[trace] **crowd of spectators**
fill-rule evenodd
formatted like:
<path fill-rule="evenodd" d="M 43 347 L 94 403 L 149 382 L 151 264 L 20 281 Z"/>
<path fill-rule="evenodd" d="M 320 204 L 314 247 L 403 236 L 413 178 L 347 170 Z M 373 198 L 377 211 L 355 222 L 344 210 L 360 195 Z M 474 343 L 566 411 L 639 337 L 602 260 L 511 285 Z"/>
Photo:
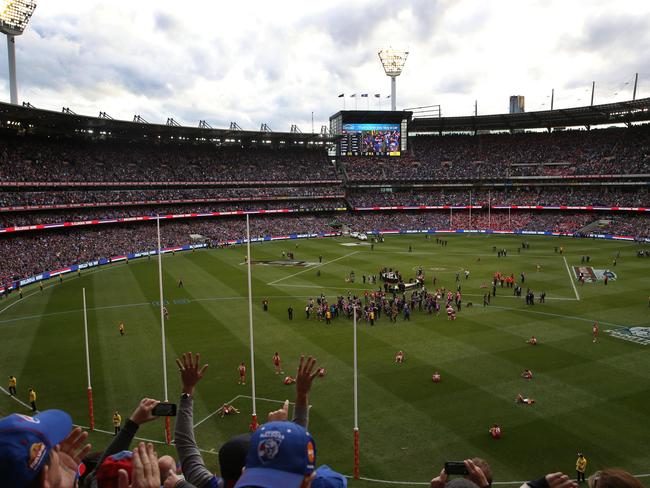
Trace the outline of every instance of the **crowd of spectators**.
<path fill-rule="evenodd" d="M 650 206 L 650 191 L 645 187 L 633 187 L 619 188 L 608 186 L 580 186 L 548 187 L 533 186 L 529 187 L 516 187 L 504 189 L 458 189 L 454 188 L 432 189 L 396 189 L 390 193 L 379 189 L 349 189 L 348 200 L 353 207 L 389 206 L 446 205 L 479 205 L 483 206 L 516 205 L 569 206 L 646 207 Z"/>
<path fill-rule="evenodd" d="M 57 189 L 45 191 L 4 191 L 0 193 L 0 207 L 25 206 L 46 206 L 50 205 L 65 206 L 85 205 L 100 206 L 131 205 L 144 202 L 161 203 L 178 203 L 183 201 L 204 202 L 213 202 L 239 200 L 291 199 L 333 197 L 344 198 L 344 189 L 340 186 L 318 185 L 316 186 L 305 186 L 277 187 L 271 186 L 251 187 L 201 188 L 170 188 L 148 189 L 118 190 L 99 190 L 95 189 L 83 191 L 75 190 L 68 191 Z"/>
<path fill-rule="evenodd" d="M 88 221 L 97 219 L 101 220 L 147 216 L 217 212 L 289 209 L 301 212 L 314 211 L 333 210 L 346 207 L 345 200 L 329 199 L 321 200 L 261 201 L 253 201 L 234 203 L 215 203 L 207 205 L 186 204 L 180 205 L 152 206 L 131 206 L 124 208 L 98 208 L 68 211 L 49 211 L 0 213 L 0 227 L 5 228 L 9 227 L 39 224 Z"/>
<path fill-rule="evenodd" d="M 450 212 L 442 211 L 418 212 L 357 212 L 343 219 L 352 229 L 357 231 L 419 229 L 433 229 L 446 230 L 450 229 L 499 230 L 536 230 L 573 233 L 578 231 L 587 224 L 597 219 L 594 214 L 586 213 L 560 212 L 551 211 L 547 212 L 520 211 L 512 212 L 502 211 L 489 213 L 485 211 L 472 211 L 471 216 L 468 210 Z"/>
<path fill-rule="evenodd" d="M 82 229 L 29 232 L 0 236 L 0 283 L 5 283 L 14 278 L 32 276 L 42 272 L 55 270 L 66 266 L 124 254 L 154 250 L 157 246 L 156 224 L 150 221 L 131 225 L 86 226 Z M 246 223 L 244 218 L 227 217 L 221 218 L 162 221 L 161 226 L 162 247 L 170 247 L 191 244 L 190 234 L 200 235 L 215 246 L 230 240 L 242 239 L 246 234 Z M 287 235 L 291 233 L 315 233 L 333 231 L 329 224 L 337 218 L 335 214 L 271 217 L 255 216 L 250 219 L 251 237 Z"/>
<path fill-rule="evenodd" d="M 218 146 L 211 144 L 170 143 L 106 141 L 94 141 L 77 139 L 30 136 L 18 137 L 3 137 L 0 141 L 0 182 L 77 182 L 110 181 L 219 181 L 227 182 L 248 181 L 273 181 L 286 180 L 297 181 L 338 179 L 335 169 L 322 148 L 289 147 L 277 149 L 260 147 L 256 148 L 244 148 L 237 146 Z"/>
<path fill-rule="evenodd" d="M 530 133 L 471 135 L 421 136 L 410 139 L 411 155 L 399 158 L 345 158 L 346 176 L 353 181 L 399 181 L 502 179 L 517 176 L 541 176 L 650 174 L 650 124 L 629 128 L 615 128 L 586 131 L 561 131 L 549 133 Z"/>

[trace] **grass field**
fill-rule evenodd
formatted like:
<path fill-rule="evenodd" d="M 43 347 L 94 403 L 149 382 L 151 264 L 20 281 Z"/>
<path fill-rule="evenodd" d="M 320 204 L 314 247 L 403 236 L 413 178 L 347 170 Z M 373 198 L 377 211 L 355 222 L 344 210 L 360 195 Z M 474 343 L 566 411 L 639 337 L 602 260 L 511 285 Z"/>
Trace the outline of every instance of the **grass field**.
<path fill-rule="evenodd" d="M 329 297 L 371 289 L 361 284 L 361 274 L 375 274 L 382 265 L 397 268 L 411 278 L 419 265 L 425 269 L 428 286 L 434 273 L 440 286 L 455 288 L 455 272 L 467 267 L 471 278 L 461 282 L 465 306 L 470 300 L 474 307 L 462 309 L 455 322 L 415 311 L 410 322 L 391 323 L 384 317 L 373 327 L 359 323 L 359 385 L 362 476 L 382 480 L 426 482 L 448 461 L 480 456 L 490 461 L 496 481 L 527 480 L 558 469 L 573 475 L 577 450 L 587 453 L 589 473 L 604 466 L 621 466 L 635 474 L 650 473 L 650 347 L 608 336 L 606 330 L 624 326 L 650 326 L 650 259 L 636 258 L 634 243 L 562 238 L 528 238 L 530 249 L 516 253 L 522 239 L 514 236 L 450 236 L 444 249 L 420 235 L 388 237 L 372 251 L 346 238 L 262 243 L 252 246 L 253 260 L 281 260 L 281 250 L 294 250 L 296 259 L 317 263 L 309 267 L 253 266 L 253 301 L 258 407 L 261 417 L 294 393 L 274 374 L 271 355 L 279 350 L 286 370 L 293 369 L 301 352 L 315 355 L 329 373 L 313 386 L 310 429 L 317 442 L 319 464 L 326 463 L 346 474 L 352 473 L 353 381 L 352 328 L 349 320 L 337 318 L 331 327 L 303 317 L 306 300 L 323 292 Z M 20 399 L 26 402 L 27 387 L 36 388 L 39 408 L 61 408 L 70 412 L 77 423 L 87 426 L 86 377 L 83 340 L 82 287 L 87 291 L 96 427 L 112 432 L 111 415 L 116 408 L 126 418 L 142 396 L 161 398 L 163 391 L 156 260 L 141 259 L 66 277 L 62 286 L 53 279 L 41 293 L 37 286 L 25 289 L 25 299 L 0 301 L 1 358 L 0 375 L 17 375 Z M 250 417 L 250 388 L 237 385 L 236 367 L 241 360 L 249 361 L 247 286 L 243 247 L 171 254 L 163 257 L 165 296 L 168 304 L 167 342 L 170 400 L 175 402 L 181 388 L 173 359 L 185 351 L 201 352 L 210 367 L 196 394 L 195 417 L 197 440 L 210 467 L 217 469 L 216 450 L 228 437 L 246 430 Z M 497 271 L 527 275 L 525 286 L 547 293 L 547 303 L 527 306 L 508 289 L 500 287 L 489 308 L 482 307 L 483 284 Z M 592 267 L 615 270 L 618 280 L 577 286 L 568 270 L 589 253 Z M 243 414 L 223 419 L 210 415 L 224 402 L 232 399 Z M 140 436 L 163 441 L 163 422 L 144 425 Z M 0 397 L 0 414 L 28 410 L 2 393 Z M 494 442 L 486 431 L 495 422 L 503 426 L 504 438 Z M 514 399 L 518 392 L 538 400 L 534 406 L 516 405 Z M 105 433 L 91 434 L 96 447 L 104 447 L 111 438 Z M 602 329 L 598 343 L 592 343 L 592 321 L 599 320 Z M 401 367 L 393 363 L 395 351 L 404 349 L 407 361 Z M 536 378 L 529 382 L 519 377 L 524 368 L 532 368 Z M 497 258 L 492 246 L 509 249 L 507 258 Z M 437 368 L 444 381 L 433 385 L 430 374 Z M 358 283 L 348 284 L 343 279 L 354 269 Z M 541 344 L 535 348 L 524 341 L 535 334 Z M 289 304 L 296 310 L 293 322 L 286 319 Z M 119 337 L 118 322 L 126 323 L 126 336 Z M 263 313 L 261 301 L 269 299 L 271 311 Z M 378 486 L 360 480 L 351 487 Z M 621 256 L 614 268 L 611 260 L 618 250 Z M 554 246 L 564 246 L 564 256 L 554 252 Z M 185 287 L 176 287 L 182 276 Z"/>

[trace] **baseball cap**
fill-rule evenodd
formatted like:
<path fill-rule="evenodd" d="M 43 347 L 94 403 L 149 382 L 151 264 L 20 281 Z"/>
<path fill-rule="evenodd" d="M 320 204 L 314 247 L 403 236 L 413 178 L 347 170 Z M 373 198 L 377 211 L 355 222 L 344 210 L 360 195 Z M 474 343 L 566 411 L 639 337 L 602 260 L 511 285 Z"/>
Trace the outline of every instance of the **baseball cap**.
<path fill-rule="evenodd" d="M 306 475 L 310 475 L 315 469 L 316 453 L 315 443 L 311 435 L 302 427 L 292 422 L 282 421 L 265 423 L 252 435 L 246 461 L 246 468 L 234 488 L 255 486 L 261 488 L 298 488 Z"/>
<path fill-rule="evenodd" d="M 311 488 L 347 488 L 347 479 L 341 474 L 333 470 L 327 465 L 323 465 L 316 470 L 316 476 L 312 482 Z"/>
<path fill-rule="evenodd" d="M 62 410 L 46 410 L 31 417 L 19 414 L 13 414 L 0 419 L 0 478 L 3 482 L 3 486 L 21 488 L 28 485 L 37 477 L 49 456 L 51 450 L 68 436 L 72 429 L 72 418 Z"/>
<path fill-rule="evenodd" d="M 130 480 L 132 474 L 133 462 L 132 451 L 124 450 L 107 457 L 102 463 L 97 470 L 96 475 L 97 484 L 103 488 L 118 488 L 119 484 L 119 470 L 123 470 L 127 472 Z"/>

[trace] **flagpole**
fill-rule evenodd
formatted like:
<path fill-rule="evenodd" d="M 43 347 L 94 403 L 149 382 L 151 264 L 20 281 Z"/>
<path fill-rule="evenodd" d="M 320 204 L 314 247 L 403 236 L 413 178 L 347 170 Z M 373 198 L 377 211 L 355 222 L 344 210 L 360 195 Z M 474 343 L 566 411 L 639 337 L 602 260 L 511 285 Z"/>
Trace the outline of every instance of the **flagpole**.
<path fill-rule="evenodd" d="M 258 425 L 257 421 L 256 406 L 255 375 L 254 346 L 253 321 L 252 296 L 251 260 L 250 243 L 251 243 L 249 219 L 249 214 L 246 214 L 247 255 L 248 294 L 249 322 L 250 350 L 251 372 L 252 405 L 252 414 L 251 431 L 256 430 Z"/>
<path fill-rule="evenodd" d="M 488 228 L 491 229 L 491 190 L 489 190 L 488 199 Z"/>
<path fill-rule="evenodd" d="M 354 470 L 353 474 L 355 479 L 359 479 L 360 464 L 359 453 L 359 438 L 358 415 L 358 373 L 357 350 L 357 308 L 356 301 L 353 305 L 353 346 L 354 350 L 353 359 L 353 366 L 354 372 L 353 376 L 354 386 Z"/>
<path fill-rule="evenodd" d="M 91 382 L 90 359 L 89 352 L 88 333 L 87 316 L 86 293 L 85 287 L 82 288 L 83 304 L 84 326 L 85 348 L 86 359 L 87 375 L 87 381 L 88 385 L 87 390 L 89 413 L 90 430 L 94 432 L 94 413 L 93 398 Z"/>
<path fill-rule="evenodd" d="M 162 254 L 160 230 L 160 215 L 157 215 L 157 235 L 158 257 L 159 286 L 161 331 L 162 350 L 163 372 L 164 401 L 168 403 L 168 390 L 166 350 L 166 343 L 165 324 L 163 290 L 162 267 Z M 171 445 L 171 438 L 170 419 L 167 415 L 165 418 L 165 425 L 166 443 Z"/>
<path fill-rule="evenodd" d="M 472 227 L 472 198 L 471 196 L 472 192 L 470 188 L 469 193 L 469 228 L 471 231 Z"/>

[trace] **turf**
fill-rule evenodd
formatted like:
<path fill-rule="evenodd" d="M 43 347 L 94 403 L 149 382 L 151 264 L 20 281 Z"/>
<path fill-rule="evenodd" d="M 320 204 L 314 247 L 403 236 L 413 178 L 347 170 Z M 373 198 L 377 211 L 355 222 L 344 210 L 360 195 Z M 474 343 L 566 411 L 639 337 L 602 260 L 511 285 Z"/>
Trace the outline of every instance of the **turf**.
<path fill-rule="evenodd" d="M 303 318 L 306 300 L 322 292 L 330 297 L 371 288 L 360 283 L 362 274 L 375 274 L 381 266 L 395 267 L 411 278 L 419 265 L 425 269 L 428 285 L 435 273 L 440 287 L 455 288 L 455 272 L 467 267 L 471 279 L 460 278 L 465 301 L 474 305 L 461 311 L 456 322 L 415 311 L 410 322 L 389 323 L 383 316 L 374 327 L 359 323 L 359 417 L 362 476 L 385 480 L 428 481 L 446 461 L 478 456 L 489 460 L 497 481 L 526 480 L 558 469 L 573 474 L 577 450 L 587 453 L 589 473 L 606 466 L 621 466 L 636 474 L 650 472 L 650 456 L 647 447 L 650 436 L 650 348 L 611 337 L 605 331 L 620 326 L 649 326 L 650 260 L 635 257 L 637 244 L 569 238 L 529 238 L 530 249 L 517 251 L 522 239 L 514 236 L 452 236 L 444 249 L 422 236 L 390 236 L 373 250 L 366 246 L 342 246 L 356 241 L 343 238 L 274 242 L 253 245 L 253 260 L 278 260 L 283 249 L 293 251 L 298 259 L 324 264 L 305 267 L 262 265 L 253 266 L 253 306 L 258 410 L 261 416 L 294 394 L 274 372 L 270 356 L 279 350 L 285 370 L 293 370 L 301 353 L 314 354 L 329 373 L 313 386 L 310 428 L 318 446 L 318 460 L 348 474 L 352 473 L 353 384 L 352 325 L 344 318 L 335 319 L 332 326 Z M 18 376 L 19 397 L 25 402 L 29 385 L 37 389 L 39 409 L 62 408 L 70 412 L 77 423 L 88 426 L 81 288 L 86 287 L 96 426 L 111 432 L 111 414 L 116 408 L 126 418 L 141 397 L 163 397 L 162 365 L 156 261 L 144 259 L 105 267 L 46 284 L 45 291 L 26 287 L 23 301 L 14 296 L 0 303 L 0 328 L 3 336 L 0 374 Z M 196 427 L 197 441 L 205 451 L 215 451 L 228 437 L 246 430 L 251 409 L 250 388 L 238 385 L 236 367 L 241 360 L 249 361 L 247 285 L 243 246 L 166 255 L 163 260 L 165 291 L 171 318 L 166 325 L 170 401 L 175 401 L 181 388 L 173 359 L 184 351 L 199 351 L 211 367 L 199 387 L 195 404 L 195 423 L 206 418 L 231 398 L 243 414 L 225 419 L 212 416 Z M 547 302 L 528 307 L 503 287 L 487 308 L 482 306 L 483 287 L 496 271 L 527 275 L 524 287 L 547 291 Z M 615 282 L 577 286 L 578 300 L 565 265 L 578 265 L 582 254 L 590 254 L 593 268 L 613 268 L 619 277 Z M 143 425 L 140 436 L 163 441 L 163 422 Z M 5 395 L 0 395 L 0 413 L 28 411 Z M 494 442 L 486 431 L 495 422 L 503 426 L 504 438 Z M 519 406 L 513 401 L 518 392 L 538 400 L 534 406 Z M 100 449 L 111 439 L 106 434 L 94 433 L 91 440 Z M 601 321 L 599 343 L 592 343 L 592 321 Z M 394 365 L 393 356 L 399 348 L 407 353 L 404 365 Z M 536 378 L 529 383 L 518 376 L 524 368 L 532 368 Z M 205 452 L 206 463 L 217 470 L 216 454 Z M 497 258 L 492 246 L 509 249 L 508 257 Z M 358 283 L 348 284 L 343 278 L 354 269 Z M 534 348 L 524 342 L 535 334 L 542 344 Z M 433 369 L 442 372 L 442 383 L 431 383 Z M 126 323 L 126 336 L 119 337 L 118 322 Z M 296 310 L 293 322 L 286 317 L 289 304 Z M 270 312 L 262 311 L 262 298 L 270 300 Z M 611 260 L 618 250 L 621 256 L 614 268 Z M 564 256 L 554 252 L 554 246 L 564 246 Z M 350 486 L 376 486 L 359 480 Z M 176 287 L 181 276 L 185 287 Z"/>

